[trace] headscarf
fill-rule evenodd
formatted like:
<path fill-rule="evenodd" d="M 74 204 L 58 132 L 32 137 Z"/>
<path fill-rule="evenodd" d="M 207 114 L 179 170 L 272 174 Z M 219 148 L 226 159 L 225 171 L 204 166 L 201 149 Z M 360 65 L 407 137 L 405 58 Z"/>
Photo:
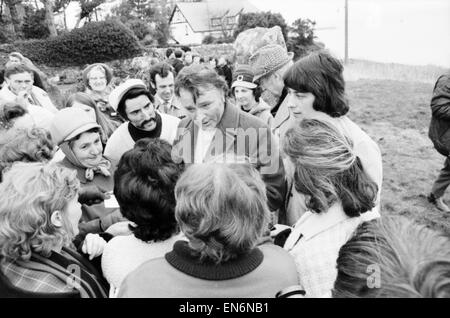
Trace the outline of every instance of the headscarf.
<path fill-rule="evenodd" d="M 82 164 L 73 151 L 70 145 L 70 141 L 65 141 L 59 145 L 60 148 L 65 155 L 68 161 L 77 167 L 85 169 L 85 176 L 86 180 L 91 181 L 93 180 L 96 173 L 98 173 L 107 177 L 111 176 L 110 167 L 111 169 L 111 162 L 104 157 L 100 161 L 97 166 L 89 166 Z"/>

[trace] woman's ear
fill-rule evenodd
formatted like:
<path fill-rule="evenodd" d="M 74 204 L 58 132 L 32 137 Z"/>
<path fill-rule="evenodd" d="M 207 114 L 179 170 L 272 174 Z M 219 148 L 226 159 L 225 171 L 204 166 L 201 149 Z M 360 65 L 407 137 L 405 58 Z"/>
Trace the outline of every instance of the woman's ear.
<path fill-rule="evenodd" d="M 50 219 L 52 224 L 56 227 L 58 227 L 58 228 L 63 226 L 63 221 L 61 211 L 57 210 L 52 213 Z"/>

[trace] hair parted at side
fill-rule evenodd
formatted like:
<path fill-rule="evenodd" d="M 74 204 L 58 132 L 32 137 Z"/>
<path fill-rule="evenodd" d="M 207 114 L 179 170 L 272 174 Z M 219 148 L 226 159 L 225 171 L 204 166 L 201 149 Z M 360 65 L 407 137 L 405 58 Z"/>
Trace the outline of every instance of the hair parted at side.
<path fill-rule="evenodd" d="M 74 235 L 67 219 L 62 227 L 55 227 L 51 222 L 51 214 L 56 211 L 61 211 L 64 219 L 64 211 L 68 202 L 77 196 L 80 185 L 75 171 L 68 169 L 56 164 L 36 163 L 16 163 L 3 175 L 3 180 L 0 184 L 0 238 L 0 255 L 6 259 L 28 261 L 33 251 L 47 257 L 51 254 L 52 249 L 70 245 Z"/>
<path fill-rule="evenodd" d="M 176 218 L 182 231 L 189 240 L 189 245 L 198 255 L 202 261 L 211 261 L 218 264 L 237 257 L 252 250 L 257 244 L 267 226 L 270 214 L 267 202 L 265 185 L 256 169 L 249 164 L 241 163 L 234 164 L 206 163 L 192 165 L 182 174 L 175 188 L 176 203 Z"/>
<path fill-rule="evenodd" d="M 180 94 L 180 90 L 183 89 L 189 91 L 192 95 L 195 103 L 199 95 L 199 87 L 214 87 L 224 92 L 224 96 L 227 96 L 228 92 L 228 86 L 224 78 L 219 75 L 211 66 L 207 65 L 198 64 L 194 64 L 189 66 L 183 67 L 176 78 L 175 85 L 175 93 L 178 97 Z"/>
<path fill-rule="evenodd" d="M 151 103 L 155 102 L 154 101 L 154 98 L 152 94 L 146 89 L 142 88 L 132 88 L 124 94 L 119 103 L 117 109 L 117 111 L 121 117 L 122 116 L 124 119 L 128 119 L 126 112 L 125 104 L 127 100 L 136 98 L 142 95 L 144 95 L 148 97 Z"/>
<path fill-rule="evenodd" d="M 284 151 L 295 165 L 294 181 L 296 190 L 311 197 L 306 205 L 314 212 L 326 212 L 331 205 L 339 200 L 342 204 L 345 213 L 351 217 L 355 217 L 374 208 L 378 189 L 377 185 L 364 171 L 360 160 L 353 151 L 353 142 L 330 123 L 315 119 L 304 119 L 288 130 L 285 136 L 283 147 Z"/>
<path fill-rule="evenodd" d="M 151 88 L 154 87 L 152 94 L 156 94 L 156 75 L 158 75 L 162 78 L 166 78 L 170 73 L 172 73 L 175 79 L 175 71 L 173 67 L 169 64 L 165 62 L 159 62 L 151 67 L 149 72 L 150 76 L 150 84 L 153 84 L 148 86 Z"/>
<path fill-rule="evenodd" d="M 380 219 L 363 223 L 358 227 L 353 236 L 346 244 L 341 247 L 337 261 L 337 277 L 331 294 L 336 298 L 362 297 L 373 298 L 450 298 L 450 238 L 444 234 L 430 229 L 425 226 L 401 216 L 384 216 Z"/>
<path fill-rule="evenodd" d="M 6 78 L 10 78 L 11 75 L 19 74 L 23 73 L 27 73 L 31 74 L 31 77 L 34 78 L 34 74 L 32 69 L 24 64 L 20 63 L 20 64 L 13 63 L 15 64 L 9 65 L 7 66 L 5 70 L 4 77 Z"/>
<path fill-rule="evenodd" d="M 348 101 L 345 92 L 345 82 L 343 76 L 343 66 L 340 61 L 325 51 L 314 52 L 298 60 L 287 72 L 284 77 L 285 86 L 296 91 L 313 94 L 315 98 L 313 105 L 314 109 L 325 113 L 332 117 L 339 117 L 345 115 L 349 110 Z"/>
<path fill-rule="evenodd" d="M 175 185 L 184 168 L 184 163 L 176 164 L 171 157 L 172 146 L 165 140 L 145 138 L 137 141 L 133 149 L 126 152 L 121 158 L 114 175 L 114 192 L 123 215 L 129 220 L 136 224 L 130 228 L 138 239 L 146 242 L 151 241 L 162 241 L 169 238 L 179 230 L 175 217 L 175 200 L 174 191 Z"/>

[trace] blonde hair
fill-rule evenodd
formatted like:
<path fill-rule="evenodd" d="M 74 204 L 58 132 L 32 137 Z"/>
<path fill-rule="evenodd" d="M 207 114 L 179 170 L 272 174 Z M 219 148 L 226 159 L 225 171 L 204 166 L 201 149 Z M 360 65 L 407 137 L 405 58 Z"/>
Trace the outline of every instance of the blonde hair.
<path fill-rule="evenodd" d="M 0 255 L 7 259 L 28 261 L 33 251 L 46 257 L 50 255 L 52 249 L 69 245 L 73 237 L 72 229 L 68 225 L 64 212 L 68 202 L 78 195 L 80 185 L 75 171 L 54 164 L 34 163 L 16 163 L 4 174 L 4 178 L 0 185 Z M 59 228 L 54 226 L 51 222 L 51 214 L 56 211 L 61 211 L 63 215 L 64 226 Z"/>
<path fill-rule="evenodd" d="M 350 217 L 358 216 L 374 207 L 378 188 L 376 184 L 364 171 L 360 160 L 353 150 L 353 142 L 328 122 L 315 119 L 305 119 L 288 130 L 284 139 L 284 151 L 295 165 L 294 181 L 296 190 L 311 197 L 307 205 L 312 211 L 319 213 L 327 211 L 334 202 L 341 201 L 345 213 Z"/>
<path fill-rule="evenodd" d="M 385 216 L 379 220 L 362 223 L 348 242 L 341 247 L 337 261 L 337 267 L 338 273 L 332 293 L 334 297 L 381 297 L 385 298 L 400 297 L 450 298 L 450 240 L 448 236 L 433 230 L 400 216 Z"/>
<path fill-rule="evenodd" d="M 175 188 L 176 206 L 175 213 L 177 221 L 181 229 L 188 239 L 190 247 L 197 252 L 201 260 L 209 260 L 218 264 L 246 253 L 255 247 L 267 226 L 270 212 L 268 207 L 265 186 L 258 172 L 248 164 L 228 164 L 209 163 L 192 165 L 182 174 Z"/>

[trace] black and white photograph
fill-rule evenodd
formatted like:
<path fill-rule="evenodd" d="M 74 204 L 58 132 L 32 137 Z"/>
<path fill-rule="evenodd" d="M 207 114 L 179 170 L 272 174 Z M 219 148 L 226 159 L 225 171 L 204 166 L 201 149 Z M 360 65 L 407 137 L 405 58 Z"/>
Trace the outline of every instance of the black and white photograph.
<path fill-rule="evenodd" d="M 237 314 L 271 314 L 300 309 L 311 298 L 450 298 L 450 171 L 450 0 L 0 0 L 0 299 L 140 298 L 169 300 L 146 304 L 169 315 L 226 316 Z M 279 298 L 301 298 L 287 303 Z"/>

